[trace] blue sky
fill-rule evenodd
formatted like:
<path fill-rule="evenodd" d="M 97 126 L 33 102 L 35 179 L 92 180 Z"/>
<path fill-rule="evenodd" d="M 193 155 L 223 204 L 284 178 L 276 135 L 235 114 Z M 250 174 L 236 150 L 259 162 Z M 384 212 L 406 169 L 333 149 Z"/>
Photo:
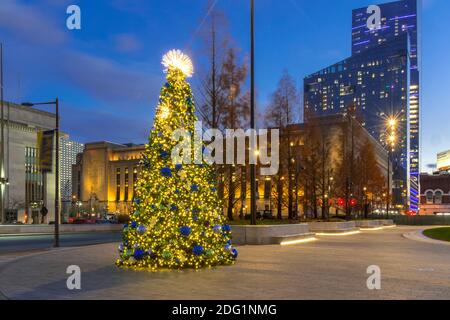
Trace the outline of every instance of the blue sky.
<path fill-rule="evenodd" d="M 159 91 L 164 81 L 160 59 L 168 49 L 177 48 L 187 51 L 196 63 L 200 55 L 201 37 L 198 31 L 205 14 L 207 0 L 95 0 L 0 0 L 0 38 L 5 48 L 5 99 L 15 102 L 49 100 L 59 95 L 61 101 L 63 130 L 69 133 L 73 139 L 82 142 L 104 140 L 141 143 L 145 142 L 152 122 Z M 259 113 L 263 112 L 283 70 L 288 70 L 300 85 L 304 76 L 349 56 L 351 47 L 351 9 L 373 4 L 372 0 L 282 0 L 256 0 L 256 81 Z M 422 166 L 435 162 L 436 153 L 450 148 L 450 41 L 447 24 L 450 19 L 450 0 L 423 0 L 422 43 L 423 70 L 422 141 Z M 249 0 L 217 0 L 217 7 L 227 15 L 230 32 L 243 57 L 249 53 Z M 71 31 L 66 28 L 66 7 L 71 4 L 79 5 L 82 12 L 82 30 Z M 195 88 L 199 80 L 195 76 L 192 81 Z"/>

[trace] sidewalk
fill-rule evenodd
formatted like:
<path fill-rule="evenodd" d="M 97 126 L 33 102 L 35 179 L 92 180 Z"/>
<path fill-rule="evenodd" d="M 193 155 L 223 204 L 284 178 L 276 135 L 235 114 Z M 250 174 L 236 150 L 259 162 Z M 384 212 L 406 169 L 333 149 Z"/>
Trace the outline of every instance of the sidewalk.
<path fill-rule="evenodd" d="M 417 228 L 404 227 L 357 234 L 349 237 L 322 237 L 316 242 L 287 246 L 240 246 L 237 265 L 196 271 L 191 270 L 179 271 L 148 272 L 118 269 L 114 264 L 117 257 L 117 244 L 107 244 L 75 248 L 55 249 L 44 253 L 27 256 L 0 265 L 0 292 L 9 299 L 182 299 L 204 300 L 215 299 L 235 300 L 268 299 L 450 299 L 450 254 L 447 245 L 411 241 L 402 237 L 402 233 L 416 231 Z M 367 290 L 367 268 L 371 265 L 379 265 L 382 271 L 382 291 Z M 66 285 L 67 277 L 66 270 L 71 264 L 81 267 L 81 290 L 68 290 Z"/>
<path fill-rule="evenodd" d="M 32 235 L 44 235 L 53 234 L 55 229 L 54 225 L 0 225 L 0 237 L 5 236 Z M 124 225 L 118 224 L 84 224 L 80 225 L 72 224 L 61 224 L 59 230 L 60 228 L 60 233 L 77 233 L 96 232 L 100 232 L 121 231 Z"/>

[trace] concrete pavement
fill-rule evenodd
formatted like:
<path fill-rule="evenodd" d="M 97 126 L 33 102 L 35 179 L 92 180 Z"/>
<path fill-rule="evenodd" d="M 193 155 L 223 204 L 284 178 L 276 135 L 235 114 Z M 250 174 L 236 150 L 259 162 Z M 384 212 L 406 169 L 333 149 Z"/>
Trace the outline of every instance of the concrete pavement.
<path fill-rule="evenodd" d="M 349 236 L 331 236 L 321 237 L 315 242 L 286 246 L 240 246 L 238 261 L 235 266 L 196 271 L 167 271 L 155 273 L 117 269 L 113 264 L 117 257 L 116 244 L 110 244 L 50 251 L 6 263 L 0 266 L 0 293 L 11 299 L 227 299 L 245 300 L 250 299 L 450 299 L 450 251 L 449 246 L 406 239 L 401 235 L 420 229 L 415 227 L 400 227 L 376 231 L 369 231 Z M 66 268 L 70 265 L 78 265 L 82 271 L 81 282 L 82 290 L 71 291 L 66 288 Z M 374 264 L 381 268 L 381 290 L 368 290 L 366 284 L 368 276 L 366 269 Z"/>
<path fill-rule="evenodd" d="M 23 235 L 4 235 L 0 236 L 0 260 L 2 255 L 20 252 L 25 252 L 33 250 L 46 250 L 53 247 L 54 240 L 54 236 L 50 234 L 37 235 L 33 234 L 27 234 Z M 70 247 L 94 244 L 97 244 L 120 241 L 121 237 L 121 232 L 113 232 L 66 233 L 60 235 L 60 245 L 63 247 Z"/>

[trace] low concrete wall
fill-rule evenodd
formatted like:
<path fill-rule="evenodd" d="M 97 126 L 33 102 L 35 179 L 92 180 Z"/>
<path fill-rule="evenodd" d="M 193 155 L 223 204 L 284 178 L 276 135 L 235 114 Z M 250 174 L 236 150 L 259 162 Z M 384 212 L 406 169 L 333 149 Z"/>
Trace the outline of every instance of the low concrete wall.
<path fill-rule="evenodd" d="M 387 219 L 380 219 L 378 220 L 360 220 L 356 221 L 356 226 L 360 228 L 378 228 L 382 227 L 393 226 L 395 225 L 393 220 Z"/>
<path fill-rule="evenodd" d="M 289 225 L 281 225 L 259 226 L 232 226 L 232 231 L 233 243 L 237 245 L 265 245 L 276 244 L 274 238 L 278 237 L 293 236 L 297 235 L 310 234 L 310 230 L 308 224 L 293 224 Z"/>
<path fill-rule="evenodd" d="M 356 221 L 356 226 L 360 228 L 379 228 L 383 226 L 383 224 L 381 220 L 360 220 Z"/>
<path fill-rule="evenodd" d="M 355 221 L 349 221 L 347 222 L 310 222 L 308 223 L 309 227 L 312 232 L 317 232 L 336 233 L 340 233 L 353 231 L 357 231 L 358 229 L 356 225 Z"/>
<path fill-rule="evenodd" d="M 0 235 L 25 234 L 50 234 L 54 232 L 54 225 L 0 225 Z M 72 233 L 95 232 L 104 232 L 119 231 L 123 229 L 123 225 L 119 224 L 91 224 L 81 225 L 65 224 L 60 226 L 60 233 Z"/>
<path fill-rule="evenodd" d="M 381 219 L 383 220 L 379 220 L 383 226 L 393 226 L 395 225 L 394 220 L 390 219 Z"/>

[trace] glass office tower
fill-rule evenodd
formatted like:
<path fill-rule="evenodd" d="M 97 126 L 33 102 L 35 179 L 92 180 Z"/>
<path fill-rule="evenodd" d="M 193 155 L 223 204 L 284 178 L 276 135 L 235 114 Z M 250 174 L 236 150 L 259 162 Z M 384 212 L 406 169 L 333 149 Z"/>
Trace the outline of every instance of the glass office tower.
<path fill-rule="evenodd" d="M 420 58 L 419 31 L 418 0 L 403 0 L 379 5 L 381 16 L 381 23 L 378 29 L 374 30 L 369 30 L 367 26 L 367 20 L 373 13 L 364 8 L 353 10 L 352 19 L 352 54 L 356 54 L 361 53 L 368 49 L 375 47 L 393 38 L 398 37 L 404 34 L 408 34 L 410 43 L 410 67 L 409 104 L 410 110 L 409 114 L 410 122 L 409 134 L 410 144 L 410 155 L 411 205 L 412 211 L 418 211 L 419 195 L 420 149 Z"/>
<path fill-rule="evenodd" d="M 380 24 L 376 30 L 369 29 L 367 21 L 373 12 L 367 13 L 368 8 L 353 10 L 352 45 L 352 56 L 309 76 L 304 79 L 304 113 L 306 121 L 311 116 L 346 113 L 350 106 L 354 107 L 356 115 L 369 132 L 385 146 L 387 142 L 386 124 L 389 118 L 395 117 L 399 124 L 395 151 L 392 155 L 393 167 L 393 203 L 399 207 L 406 206 L 417 213 L 418 207 L 419 181 L 419 81 L 417 29 L 417 9 L 416 0 L 404 0 L 378 6 L 382 15 Z"/>

